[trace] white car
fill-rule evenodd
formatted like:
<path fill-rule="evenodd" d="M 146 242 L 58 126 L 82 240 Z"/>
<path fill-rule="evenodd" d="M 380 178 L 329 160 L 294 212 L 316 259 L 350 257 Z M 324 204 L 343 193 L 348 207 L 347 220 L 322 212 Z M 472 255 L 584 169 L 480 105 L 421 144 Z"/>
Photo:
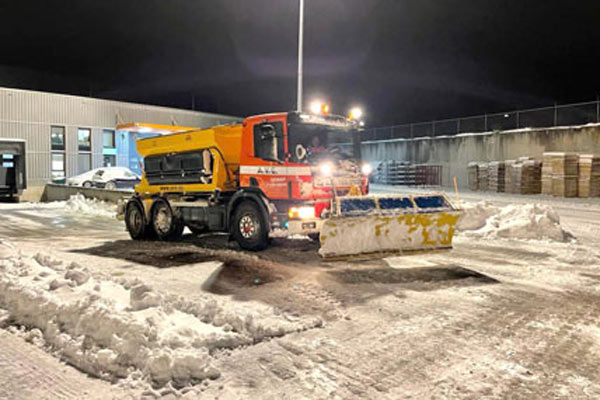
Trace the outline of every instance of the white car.
<path fill-rule="evenodd" d="M 67 185 L 72 186 L 80 186 L 88 188 L 93 187 L 100 188 L 104 188 L 108 190 L 127 189 L 132 189 L 140 182 L 141 178 L 129 169 L 122 167 L 104 167 L 94 169 L 73 177 L 67 179 Z"/>

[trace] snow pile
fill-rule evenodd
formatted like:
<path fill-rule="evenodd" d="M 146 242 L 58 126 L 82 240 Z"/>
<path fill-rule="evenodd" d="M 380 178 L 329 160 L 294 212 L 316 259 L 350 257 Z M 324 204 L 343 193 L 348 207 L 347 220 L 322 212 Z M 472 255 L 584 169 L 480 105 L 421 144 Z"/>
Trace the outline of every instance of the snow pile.
<path fill-rule="evenodd" d="M 462 205 L 461 210 L 461 216 L 457 224 L 457 231 L 468 231 L 481 229 L 485 226 L 488 218 L 498 213 L 499 209 L 486 201 L 468 205 Z"/>
<path fill-rule="evenodd" d="M 58 202 L 60 203 L 64 203 L 64 207 L 69 211 L 74 213 L 107 218 L 114 218 L 116 215 L 116 205 L 95 199 L 86 198 L 80 193 L 71 196 L 66 202 Z"/>
<path fill-rule="evenodd" d="M 500 208 L 495 207 L 487 203 L 478 203 L 473 206 L 464 208 L 463 214 L 457 228 L 468 236 L 488 239 L 499 238 L 545 240 L 564 242 L 569 241 L 573 236 L 561 227 L 559 214 L 549 206 L 536 204 L 516 205 L 511 205 Z"/>
<path fill-rule="evenodd" d="M 217 378 L 220 374 L 212 365 L 214 351 L 252 344 L 268 336 L 280 336 L 286 333 L 318 326 L 321 322 L 316 320 L 290 321 L 281 316 L 265 312 L 265 318 L 246 309 L 225 309 L 216 300 L 192 303 L 182 298 L 167 297 L 141 282 L 93 275 L 75 262 L 67 265 L 44 254 L 27 257 L 7 242 L 0 241 L 0 309 L 6 310 L 0 314 L 0 326 L 26 326 L 32 341 L 48 347 L 66 361 L 89 374 L 110 380 L 135 377 L 148 380 L 158 387 L 170 384 L 181 387 L 207 379 Z"/>

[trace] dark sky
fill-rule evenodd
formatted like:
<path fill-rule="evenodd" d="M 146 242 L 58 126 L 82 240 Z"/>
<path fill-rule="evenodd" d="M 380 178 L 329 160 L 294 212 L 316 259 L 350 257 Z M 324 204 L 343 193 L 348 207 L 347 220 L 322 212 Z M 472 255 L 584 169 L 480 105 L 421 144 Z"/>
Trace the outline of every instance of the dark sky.
<path fill-rule="evenodd" d="M 600 90 L 600 0 L 555 1 L 549 0 L 306 0 L 305 29 L 305 100 L 318 97 L 330 100 L 334 112 L 343 114 L 354 103 L 366 109 L 368 125 L 382 125 L 459 116 L 551 104 L 595 99 Z M 295 109 L 298 0 L 120 0 L 33 1 L 23 0 L 0 2 L 0 85 L 90 95 L 97 97 L 189 108 L 194 100 L 196 109 L 238 115 Z"/>

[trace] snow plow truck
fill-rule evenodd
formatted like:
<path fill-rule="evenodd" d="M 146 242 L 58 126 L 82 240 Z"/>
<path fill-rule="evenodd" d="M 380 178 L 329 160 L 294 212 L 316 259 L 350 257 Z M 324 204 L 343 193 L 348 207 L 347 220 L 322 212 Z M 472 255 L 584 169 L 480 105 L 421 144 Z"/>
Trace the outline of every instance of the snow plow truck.
<path fill-rule="evenodd" d="M 369 164 L 361 163 L 359 128 L 357 121 L 338 116 L 288 112 L 266 114 L 245 118 L 241 124 L 216 126 L 208 129 L 201 129 L 151 124 L 131 123 L 118 126 L 119 130 L 154 132 L 157 136 L 136 140 L 137 150 L 143 160 L 142 180 L 129 200 L 120 206 L 119 212 L 131 237 L 137 240 L 156 238 L 162 240 L 178 240 L 186 226 L 195 234 L 214 232 L 228 233 L 244 250 L 259 251 L 268 247 L 270 237 L 282 237 L 298 234 L 320 240 L 320 254 L 324 257 L 346 256 L 361 253 L 441 248 L 450 248 L 458 211 L 444 194 L 432 194 L 420 196 L 370 196 L 368 178 L 371 171 Z"/>

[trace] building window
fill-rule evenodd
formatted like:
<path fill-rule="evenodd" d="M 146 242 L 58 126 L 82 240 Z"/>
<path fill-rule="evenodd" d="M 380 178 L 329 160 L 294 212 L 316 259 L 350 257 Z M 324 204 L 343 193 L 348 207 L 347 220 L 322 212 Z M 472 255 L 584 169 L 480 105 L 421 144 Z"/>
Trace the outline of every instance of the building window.
<path fill-rule="evenodd" d="M 103 155 L 103 167 L 112 167 L 116 166 L 116 158 L 117 152 L 115 138 L 115 131 L 106 129 L 102 131 L 103 137 L 103 147 L 102 151 Z"/>
<path fill-rule="evenodd" d="M 53 126 L 51 128 L 51 149 L 54 151 L 65 151 L 65 127 Z"/>
<path fill-rule="evenodd" d="M 61 180 L 65 178 L 65 153 L 52 153 L 51 158 L 52 180 L 55 181 Z"/>
<path fill-rule="evenodd" d="M 65 136 L 65 128 L 60 126 L 51 126 L 51 173 L 53 181 L 59 181 L 65 179 L 66 175 Z"/>
<path fill-rule="evenodd" d="M 103 156 L 103 167 L 112 167 L 116 166 L 116 157 L 115 155 L 105 154 Z"/>
<path fill-rule="evenodd" d="M 92 159 L 91 148 L 91 129 L 87 128 L 78 128 L 78 173 L 82 173 L 91 170 L 92 166 L 91 159 Z"/>
<path fill-rule="evenodd" d="M 115 132 L 112 130 L 103 130 L 103 148 L 106 149 L 113 149 L 116 147 L 115 144 Z"/>
<path fill-rule="evenodd" d="M 81 152 L 90 152 L 91 150 L 91 129 L 85 128 L 79 128 L 78 131 L 78 150 Z"/>

